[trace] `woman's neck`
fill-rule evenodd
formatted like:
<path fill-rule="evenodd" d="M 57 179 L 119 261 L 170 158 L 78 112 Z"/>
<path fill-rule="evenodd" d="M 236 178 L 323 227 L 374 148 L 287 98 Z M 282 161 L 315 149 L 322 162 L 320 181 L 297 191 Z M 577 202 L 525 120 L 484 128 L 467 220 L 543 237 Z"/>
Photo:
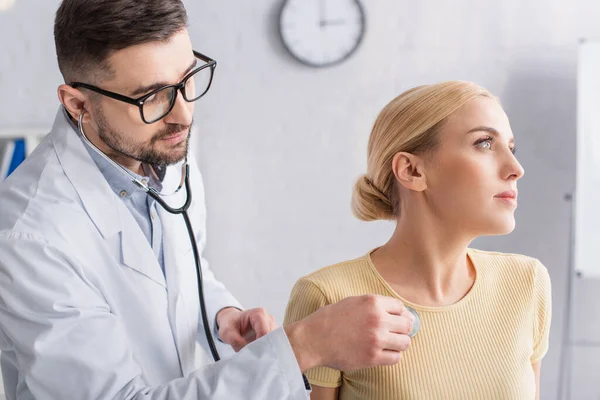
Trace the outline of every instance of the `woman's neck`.
<path fill-rule="evenodd" d="M 474 283 L 476 272 L 467 255 L 467 247 L 473 238 L 466 236 L 461 236 L 456 229 L 440 229 L 441 224 L 433 218 L 421 218 L 417 221 L 407 215 L 399 220 L 395 231 L 390 240 L 371 255 L 373 263 L 378 271 L 383 277 L 401 297 L 416 304 L 431 306 L 442 306 L 454 304 L 466 295 Z"/>

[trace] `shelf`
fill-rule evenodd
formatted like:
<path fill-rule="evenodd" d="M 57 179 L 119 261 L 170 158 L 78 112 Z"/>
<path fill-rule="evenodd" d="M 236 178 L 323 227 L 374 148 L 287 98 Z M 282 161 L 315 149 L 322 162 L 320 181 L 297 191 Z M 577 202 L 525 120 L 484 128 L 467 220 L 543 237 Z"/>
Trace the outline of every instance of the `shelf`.
<path fill-rule="evenodd" d="M 33 128 L 27 128 L 25 129 L 0 129 L 0 139 L 11 139 L 20 138 L 37 137 L 41 137 L 47 134 L 50 131 L 46 128 L 41 128 L 37 129 Z"/>
<path fill-rule="evenodd" d="M 10 129 L 0 130 L 0 140 L 13 139 L 25 139 L 26 145 L 26 156 L 29 156 L 41 141 L 45 135 L 47 135 L 49 131 L 47 129 L 41 128 L 37 129 L 33 128 L 27 128 L 25 129 Z"/>

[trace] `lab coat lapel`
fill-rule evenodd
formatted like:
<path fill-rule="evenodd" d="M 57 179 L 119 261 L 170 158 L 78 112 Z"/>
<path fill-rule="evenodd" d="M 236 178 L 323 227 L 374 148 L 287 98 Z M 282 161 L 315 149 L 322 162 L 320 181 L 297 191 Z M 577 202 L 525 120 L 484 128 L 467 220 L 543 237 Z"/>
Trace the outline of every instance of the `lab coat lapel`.
<path fill-rule="evenodd" d="M 126 266 L 136 271 L 165 288 L 167 287 L 161 267 L 154 252 L 145 236 L 134 218 L 124 204 L 120 204 L 119 211 L 120 217 L 123 222 L 121 236 L 122 263 Z"/>
<path fill-rule="evenodd" d="M 128 209 L 112 190 L 110 186 L 90 156 L 81 139 L 71 126 L 62 108 L 58 112 L 50 135 L 58 157 L 66 175 L 72 183 L 80 198 L 86 212 L 105 240 L 108 240 L 120 233 L 121 245 L 121 263 L 160 285 L 166 287 L 165 280 L 157 260 L 146 238 Z"/>

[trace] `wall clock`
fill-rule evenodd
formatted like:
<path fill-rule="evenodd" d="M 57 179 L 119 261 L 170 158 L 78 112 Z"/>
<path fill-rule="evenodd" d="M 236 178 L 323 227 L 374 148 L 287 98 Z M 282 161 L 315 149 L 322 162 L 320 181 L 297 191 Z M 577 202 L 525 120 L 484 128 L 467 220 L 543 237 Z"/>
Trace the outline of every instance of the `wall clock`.
<path fill-rule="evenodd" d="M 364 10 L 359 0 L 284 0 L 279 16 L 279 33 L 286 49 L 296 60 L 308 66 L 315 67 L 325 67 L 337 64 L 349 58 L 358 48 L 365 34 L 365 17 Z"/>

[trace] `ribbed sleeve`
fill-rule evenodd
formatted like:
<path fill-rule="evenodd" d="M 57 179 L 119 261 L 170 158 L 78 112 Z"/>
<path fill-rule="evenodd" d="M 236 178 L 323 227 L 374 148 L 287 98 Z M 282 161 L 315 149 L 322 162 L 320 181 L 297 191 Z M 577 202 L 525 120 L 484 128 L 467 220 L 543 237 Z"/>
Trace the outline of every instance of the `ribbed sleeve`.
<path fill-rule="evenodd" d="M 306 279 L 300 279 L 295 285 L 291 293 L 290 299 L 287 306 L 284 324 L 298 321 L 311 314 L 328 303 L 324 294 L 315 284 Z M 326 387 L 336 387 L 341 385 L 341 372 L 330 368 L 322 367 L 307 370 L 306 374 L 311 384 Z"/>
<path fill-rule="evenodd" d="M 547 352 L 549 347 L 549 338 L 551 318 L 552 314 L 551 307 L 551 286 L 549 274 L 544 266 L 538 262 L 534 283 L 534 295 L 533 299 L 534 315 L 534 345 L 533 354 L 531 358 L 532 364 L 541 360 Z"/>

